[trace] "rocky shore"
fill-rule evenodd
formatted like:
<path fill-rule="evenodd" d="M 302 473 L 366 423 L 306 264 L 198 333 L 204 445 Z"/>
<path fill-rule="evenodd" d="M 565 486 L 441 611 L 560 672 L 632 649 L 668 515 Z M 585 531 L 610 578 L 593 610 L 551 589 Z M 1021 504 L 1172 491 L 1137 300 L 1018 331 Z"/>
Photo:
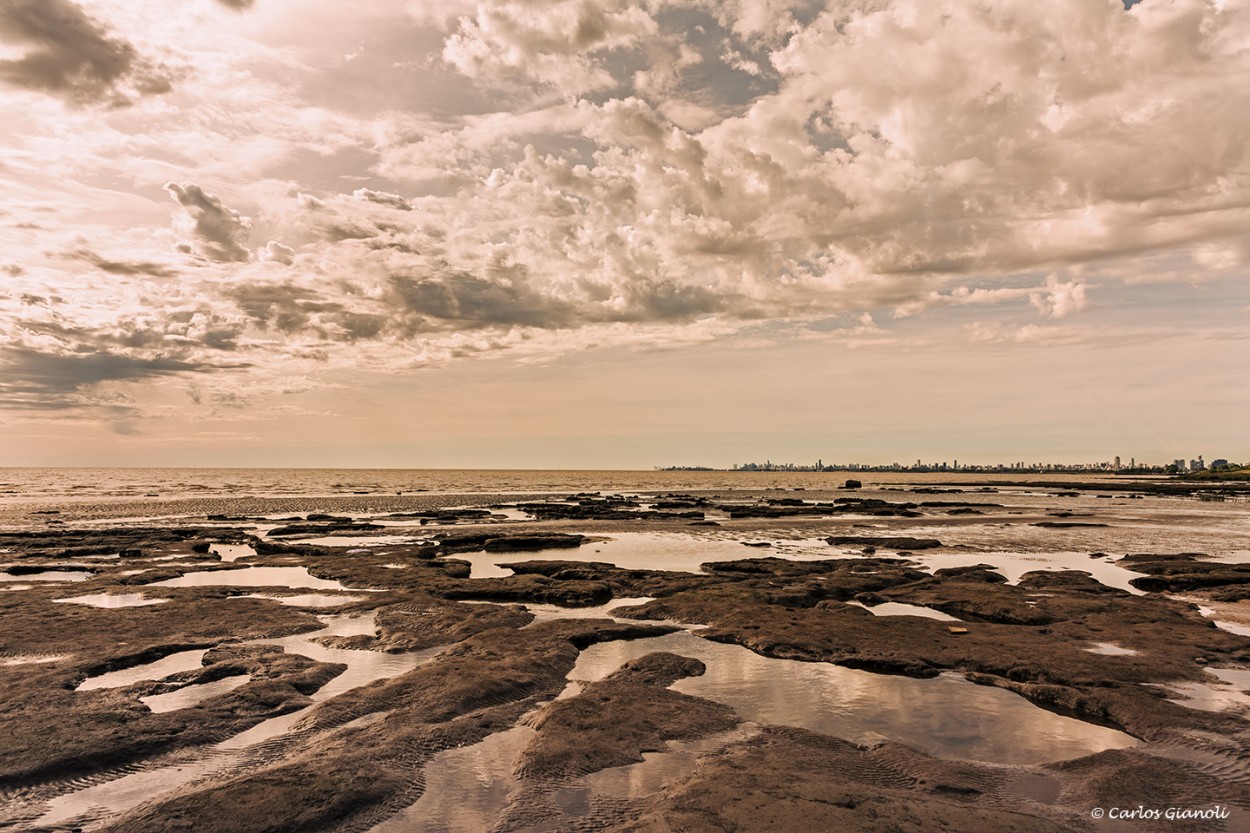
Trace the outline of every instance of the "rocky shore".
<path fill-rule="evenodd" d="M 1131 830 L 1241 830 L 1250 827 L 1250 630 L 1240 625 L 1250 604 L 1250 542 L 1245 505 L 1184 503 L 1173 495 L 1112 502 L 1066 496 L 1076 483 L 1040 494 L 1001 488 L 992 501 L 922 500 L 885 490 L 821 494 L 578 494 L 539 500 L 493 496 L 360 514 L 351 511 L 187 515 L 174 524 L 61 522 L 46 508 L 0 542 L 0 830 L 215 831 L 368 831 L 420 801 L 444 751 L 473 748 L 508 730 L 525 730 L 519 753 L 501 764 L 491 831 L 1066 831 L 1130 829 L 1093 811 L 1124 806 L 1222 808 L 1223 819 L 1135 820 Z M 676 690 L 708 672 L 707 661 L 667 651 L 646 652 L 590 681 L 569 682 L 586 651 L 675 633 L 747 650 L 768 661 L 794 661 L 928 680 L 951 676 L 1017 695 L 1031 707 L 1123 737 L 1117 748 L 1013 765 L 922 752 L 891 738 L 838 737 L 788 725 L 749 720 L 725 702 Z M 651 787 L 607 788 L 613 772 L 639 772 L 668 759 L 685 761 Z M 126 778 L 141 786 L 121 805 L 91 797 Z M 693 569 L 677 569 L 673 552 L 708 552 Z M 1078 526 L 1048 520 L 1064 512 L 1082 516 Z M 615 554 L 633 540 L 631 562 Z M 880 708 L 924 710 L 917 702 Z"/>

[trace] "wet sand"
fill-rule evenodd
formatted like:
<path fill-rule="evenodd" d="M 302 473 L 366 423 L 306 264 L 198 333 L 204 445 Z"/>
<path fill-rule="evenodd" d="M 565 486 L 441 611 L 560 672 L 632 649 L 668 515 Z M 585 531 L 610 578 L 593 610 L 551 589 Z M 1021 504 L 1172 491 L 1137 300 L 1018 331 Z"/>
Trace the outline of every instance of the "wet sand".
<path fill-rule="evenodd" d="M 1222 808 L 1224 819 L 1133 821 L 1132 830 L 1241 830 L 1250 827 L 1250 508 L 1237 492 L 1221 503 L 1126 486 L 1033 483 L 916 489 L 869 486 L 860 490 L 598 494 L 445 495 L 244 499 L 185 500 L 29 507 L 25 519 L 8 506 L 0 547 L 0 829 L 144 831 L 702 831 L 873 830 L 1048 831 L 1129 829 L 1092 813 L 1114 807 Z"/>

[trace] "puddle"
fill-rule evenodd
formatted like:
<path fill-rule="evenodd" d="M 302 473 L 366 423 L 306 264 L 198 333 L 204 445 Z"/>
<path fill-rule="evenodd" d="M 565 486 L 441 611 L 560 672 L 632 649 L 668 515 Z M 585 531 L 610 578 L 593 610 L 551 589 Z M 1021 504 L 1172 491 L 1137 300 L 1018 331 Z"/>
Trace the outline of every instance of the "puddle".
<path fill-rule="evenodd" d="M 176 652 L 156 661 L 105 673 L 85 680 L 75 690 L 82 691 L 121 687 L 148 680 L 159 680 L 177 673 L 196 670 L 202 667 L 202 661 L 207 649 Z"/>
<path fill-rule="evenodd" d="M 366 650 L 348 650 L 329 647 L 314 641 L 327 636 L 371 635 L 375 632 L 374 613 L 359 615 L 342 614 L 318 616 L 327 627 L 317 631 L 275 639 L 260 639 L 248 644 L 267 644 L 280 645 L 288 653 L 299 654 L 320 662 L 347 664 L 347 669 L 311 696 L 316 703 L 374 681 L 393 677 L 416 668 L 443 650 L 446 646 L 411 653 L 389 653 Z"/>
<path fill-rule="evenodd" d="M 94 574 L 84 571 L 43 571 L 19 575 L 13 575 L 6 573 L 0 573 L 0 582 L 19 582 L 23 583 L 32 581 L 41 582 L 79 582 L 88 580 Z"/>
<path fill-rule="evenodd" d="M 257 555 L 256 551 L 252 545 L 246 544 L 213 544 L 210 548 L 210 552 L 218 555 L 223 562 L 234 562 L 241 558 L 251 557 Z"/>
<path fill-rule="evenodd" d="M 1228 632 L 1244 636 L 1250 636 L 1250 625 L 1239 622 L 1231 621 L 1226 618 L 1216 618 L 1228 615 L 1225 611 L 1229 606 L 1225 606 L 1224 610 L 1219 610 L 1215 608 L 1199 604 L 1199 614 L 1209 619 L 1219 628 Z"/>
<path fill-rule="evenodd" d="M 166 603 L 168 599 L 148 599 L 142 593 L 120 594 L 114 594 L 102 593 L 52 600 L 56 603 L 67 603 L 87 605 L 102 608 L 115 608 L 148 606 Z"/>
<path fill-rule="evenodd" d="M 247 567 L 242 569 L 232 570 L 204 571 L 189 572 L 177 578 L 151 583 L 153 587 L 251 586 L 266 586 L 334 590 L 349 590 L 337 581 L 320 579 L 312 576 L 304 567 Z"/>
<path fill-rule="evenodd" d="M 1093 646 L 1083 649 L 1088 652 L 1102 655 L 1117 656 L 1135 656 L 1139 653 L 1137 650 L 1124 647 L 1114 643 L 1100 642 L 1102 643 L 1093 643 Z"/>
<path fill-rule="evenodd" d="M 1016 585 L 1024 574 L 1033 571 L 1079 571 L 1089 573 L 1094 579 L 1107 586 L 1125 590 L 1135 595 L 1145 595 L 1142 591 L 1129 585 L 1129 580 L 1144 576 L 1101 558 L 1091 559 L 1087 553 L 1065 552 L 1032 553 L 1008 552 L 937 553 L 915 552 L 907 557 L 929 571 L 950 567 L 970 566 L 983 563 L 993 565 L 996 571 L 1005 576 L 1009 584 Z"/>
<path fill-rule="evenodd" d="M 684 632 L 658 638 L 600 643 L 582 652 L 569 680 L 592 681 L 607 676 L 625 662 L 655 651 L 668 651 L 702 660 L 708 669 L 704 676 L 679 680 L 672 689 L 728 704 L 748 721 L 801 727 L 858 742 L 897 741 L 939 757 L 1018 765 L 1070 759 L 1109 749 L 1136 746 L 1138 741 L 1123 733 L 1049 712 L 1006 690 L 976 685 L 950 673 L 929 680 L 878 674 L 826 664 L 764 658 L 742 647 L 711 642 Z"/>
<path fill-rule="evenodd" d="M 1250 704 L 1250 674 L 1250 669 L 1208 668 L 1204 670 L 1216 678 L 1208 682 L 1197 682 L 1166 684 L 1165 688 L 1178 695 L 1177 700 L 1169 697 L 1170 701 L 1189 708 L 1206 711 L 1222 711 L 1227 710 L 1244 711 Z"/>
<path fill-rule="evenodd" d="M 389 545 L 404 545 L 422 541 L 424 537 L 403 533 L 391 535 L 351 536 L 295 537 L 283 537 L 276 539 L 286 543 L 338 548 L 353 547 L 383 547 Z"/>
<path fill-rule="evenodd" d="M 655 599 L 652 597 L 625 597 L 613 599 L 610 603 L 598 606 L 585 608 L 570 608 L 547 604 L 525 603 L 524 607 L 535 616 L 534 623 L 555 619 L 572 619 L 614 618 L 610 612 L 621 607 L 644 604 Z"/>
<path fill-rule="evenodd" d="M 285 605 L 304 607 L 335 607 L 345 604 L 362 601 L 364 597 L 359 596 L 319 594 L 309 594 L 289 595 L 283 596 L 259 594 L 248 594 L 241 598 L 255 598 L 276 601 Z"/>
<path fill-rule="evenodd" d="M 609 541 L 589 543 L 577 548 L 566 548 L 514 553 L 459 553 L 453 557 L 472 563 L 471 578 L 506 577 L 513 572 L 505 565 L 534 560 L 550 560 L 611 563 L 620 568 L 696 573 L 702 573 L 701 565 L 708 562 L 729 561 L 771 556 L 795 560 L 814 560 L 841 556 L 821 540 L 822 551 L 814 548 L 801 550 L 755 549 L 745 546 L 736 539 L 715 538 L 676 533 L 620 533 L 611 535 Z"/>
<path fill-rule="evenodd" d="M 579 548 L 557 549 L 518 553 L 471 553 L 454 556 L 471 564 L 471 578 L 505 577 L 512 574 L 509 564 L 533 560 L 588 561 L 606 562 L 621 568 L 700 573 L 703 563 L 770 557 L 799 561 L 812 561 L 866 557 L 856 549 L 829 546 L 823 538 L 779 540 L 770 548 L 745 547 L 740 540 L 678 533 L 622 533 L 611 535 L 611 540 L 583 545 Z M 1014 585 L 1026 572 L 1075 570 L 1088 573 L 1101 583 L 1139 595 L 1145 593 L 1129 585 L 1129 580 L 1143 575 L 1102 559 L 1091 559 L 1086 552 L 970 552 L 916 551 L 906 557 L 927 571 L 950 567 L 991 564 Z"/>
<path fill-rule="evenodd" d="M 141 771 L 52 799 L 44 815 L 32 823 L 34 827 L 52 827 L 75 819 L 75 829 L 92 829 L 154 797 L 172 790 L 196 779 L 226 768 L 236 761 L 236 756 L 211 754 L 194 759 L 189 758 L 183 763 Z"/>
<path fill-rule="evenodd" d="M 174 691 L 158 695 L 141 697 L 140 701 L 154 713 L 163 713 L 191 707 L 211 698 L 231 691 L 245 684 L 251 679 L 250 675 L 244 674 L 227 677 L 208 683 L 189 685 Z"/>
<path fill-rule="evenodd" d="M 368 833 L 478 833 L 491 829 L 508 805 L 510 794 L 516 789 L 517 781 L 513 776 L 514 761 L 537 732 L 523 725 L 493 734 L 476 744 L 441 752 L 432 757 L 424 767 L 425 791 L 416 802 L 386 821 L 372 828 Z"/>
<path fill-rule="evenodd" d="M 878 616 L 901 616 L 905 615 L 916 616 L 943 621 L 957 622 L 962 620 L 938 610 L 924 606 L 903 603 L 889 602 L 882 603 L 875 606 L 869 606 L 853 601 L 846 603 L 866 609 Z"/>
<path fill-rule="evenodd" d="M 34 822 L 36 826 L 48 826 L 72 820 L 89 829 L 188 783 L 237 766 L 252 747 L 272 741 L 291 731 L 307 712 L 307 708 L 268 719 L 216 745 L 187 756 L 182 763 L 143 770 L 54 799 L 43 817 Z M 277 644 L 287 651 L 321 661 L 346 663 L 348 669 L 310 696 L 314 703 L 325 701 L 352 688 L 412 670 L 442 651 L 443 647 L 404 655 L 328 648 L 311 640 L 330 635 L 346 636 L 374 632 L 373 614 L 361 616 L 333 615 L 318 617 L 327 625 L 324 629 L 289 637 L 254 640 L 244 644 Z M 86 681 L 79 690 L 126 685 L 143 680 L 160 679 L 177 672 L 198 669 L 205 651 L 183 651 L 147 665 L 106 674 Z M 192 686 L 171 694 L 180 694 L 198 686 Z"/>

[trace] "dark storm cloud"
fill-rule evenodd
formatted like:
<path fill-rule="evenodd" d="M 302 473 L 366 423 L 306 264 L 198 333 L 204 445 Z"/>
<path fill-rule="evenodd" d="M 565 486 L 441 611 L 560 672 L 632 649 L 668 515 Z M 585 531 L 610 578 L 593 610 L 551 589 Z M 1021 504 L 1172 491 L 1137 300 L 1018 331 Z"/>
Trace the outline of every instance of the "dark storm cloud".
<path fill-rule="evenodd" d="M 251 228 L 251 220 L 225 205 L 217 196 L 208 193 L 196 184 L 181 184 L 170 182 L 163 187 L 184 210 L 182 222 L 176 224 L 180 230 L 193 235 L 195 239 L 190 245 L 193 251 L 207 259 L 219 262 L 248 262 L 252 256 L 246 245 Z"/>
<path fill-rule="evenodd" d="M 140 358 L 104 351 L 68 354 L 44 352 L 29 348 L 7 348 L 0 356 L 0 406 L 23 409 L 58 410 L 76 407 L 83 404 L 79 395 L 97 384 L 116 381 L 138 381 L 180 374 L 212 371 L 212 366 L 163 357 Z"/>
<path fill-rule="evenodd" d="M 129 42 L 109 34 L 103 26 L 85 14 L 81 8 L 69 0 L 0 0 L 0 40 L 28 46 L 30 51 L 22 58 L 0 61 L 0 82 L 53 95 L 75 104 L 102 103 L 120 106 L 130 103 L 134 95 L 153 95 L 171 91 L 171 78 L 166 70 L 141 57 Z"/>
<path fill-rule="evenodd" d="M 255 0 L 217 0 L 223 5 L 237 11 L 243 11 L 249 9 L 255 5 Z"/>
<path fill-rule="evenodd" d="M 152 277 L 175 277 L 177 272 L 161 264 L 143 261 L 118 261 L 107 259 L 96 253 L 86 249 L 79 249 L 70 253 L 70 257 L 90 263 L 98 269 L 111 274 L 126 276 L 146 275 Z"/>

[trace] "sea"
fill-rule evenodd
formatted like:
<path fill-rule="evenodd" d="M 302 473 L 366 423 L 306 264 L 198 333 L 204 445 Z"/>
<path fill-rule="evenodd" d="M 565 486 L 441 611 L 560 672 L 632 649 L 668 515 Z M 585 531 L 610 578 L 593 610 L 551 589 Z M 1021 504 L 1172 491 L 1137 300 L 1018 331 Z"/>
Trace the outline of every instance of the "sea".
<path fill-rule="evenodd" d="M 797 490 L 818 492 L 837 488 L 851 478 L 863 481 L 867 491 L 905 486 L 983 484 L 1015 482 L 1058 483 L 1073 481 L 1073 475 L 995 475 L 976 473 L 648 470 L 345 469 L 290 468 L 0 468 L 0 527 L 18 526 L 37 512 L 56 512 L 63 520 L 117 517 L 168 517 L 231 512 L 337 511 L 361 514 L 410 510 L 451 503 L 456 496 L 471 498 L 598 492 L 608 494 Z M 1084 481 L 1095 479 L 1122 481 L 1110 475 L 1081 476 Z"/>
<path fill-rule="evenodd" d="M 850 477 L 869 484 L 898 485 L 1029 482 L 1061 482 L 1102 480 L 1129 483 L 1125 478 L 1108 475 L 993 474 L 949 472 L 858 472 L 682 470 L 502 470 L 480 469 L 158 468 L 0 468 L 0 501 L 17 502 L 22 500 L 161 497 L 166 499 L 233 496 L 243 493 L 259 497 L 320 497 L 377 494 L 547 493 L 585 490 L 615 492 L 670 490 L 713 490 L 830 489 L 841 485 Z"/>

